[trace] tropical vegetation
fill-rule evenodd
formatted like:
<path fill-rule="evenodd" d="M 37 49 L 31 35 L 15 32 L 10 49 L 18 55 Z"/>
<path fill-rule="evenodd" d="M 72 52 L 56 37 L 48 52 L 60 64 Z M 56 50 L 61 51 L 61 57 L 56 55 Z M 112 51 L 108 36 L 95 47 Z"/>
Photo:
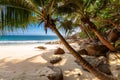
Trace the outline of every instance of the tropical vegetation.
<path fill-rule="evenodd" d="M 101 42 L 102 43 L 112 51 L 116 51 L 115 47 L 103 36 L 101 34 L 99 29 L 103 26 L 103 29 L 106 25 L 108 26 L 112 26 L 118 29 L 119 29 L 119 15 L 120 9 L 119 11 L 120 1 L 110 0 L 0 0 L 0 31 L 2 32 L 9 31 L 13 31 L 17 29 L 18 28 L 26 29 L 29 26 L 33 24 L 39 24 L 44 23 L 44 27 L 46 34 L 47 32 L 47 28 L 49 28 L 58 36 L 61 41 L 69 51 L 80 63 L 82 65 L 89 71 L 97 77 L 98 79 L 103 80 L 116 80 L 113 76 L 107 75 L 101 72 L 89 64 L 78 52 L 74 50 L 60 33 L 58 30 L 58 27 L 63 27 L 66 31 L 66 32 L 71 30 L 74 28 L 79 26 L 82 30 L 82 31 L 86 33 L 88 37 L 92 40 L 91 35 L 89 34 L 91 31 L 98 37 Z"/>

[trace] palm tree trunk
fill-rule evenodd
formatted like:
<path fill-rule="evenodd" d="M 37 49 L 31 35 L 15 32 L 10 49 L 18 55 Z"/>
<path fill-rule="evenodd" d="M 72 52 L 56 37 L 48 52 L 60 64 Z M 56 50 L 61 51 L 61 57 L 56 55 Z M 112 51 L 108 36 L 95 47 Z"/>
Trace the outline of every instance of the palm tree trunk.
<path fill-rule="evenodd" d="M 89 40 L 93 41 L 93 39 L 88 32 L 83 26 L 83 24 L 82 24 L 79 26 L 82 31 L 86 34 L 89 39 Z"/>
<path fill-rule="evenodd" d="M 115 47 L 114 48 L 112 44 L 109 43 L 111 42 L 109 42 L 105 39 L 104 38 L 97 30 L 96 27 L 96 25 L 90 21 L 86 22 L 88 23 L 91 29 L 99 39 L 103 44 L 104 45 L 112 51 L 115 51 L 116 50 Z"/>
<path fill-rule="evenodd" d="M 120 29 L 119 25 L 115 24 L 112 20 L 103 20 L 107 22 L 108 22 L 113 25 L 113 26 L 119 30 L 120 30 Z"/>
<path fill-rule="evenodd" d="M 82 65 L 89 71 L 95 75 L 98 79 L 103 80 L 115 80 L 113 77 L 109 76 L 108 76 L 105 74 L 99 71 L 92 66 L 85 60 L 79 55 L 79 53 L 74 50 L 63 37 L 56 28 L 55 25 L 50 25 L 50 27 L 56 34 L 64 45 L 69 51 L 81 64 Z"/>
<path fill-rule="evenodd" d="M 93 22 L 90 21 L 89 16 L 88 18 L 86 14 L 86 17 L 81 18 L 81 20 L 83 23 L 87 23 L 90 27 L 90 28 L 92 31 L 93 32 L 94 32 L 97 37 L 98 37 L 101 42 L 102 44 L 103 42 L 103 46 L 104 45 L 112 51 L 116 51 L 115 46 L 114 48 L 112 44 L 109 43 L 111 42 L 109 42 L 105 39 L 104 38 L 101 34 L 97 31 L 96 26 Z"/>

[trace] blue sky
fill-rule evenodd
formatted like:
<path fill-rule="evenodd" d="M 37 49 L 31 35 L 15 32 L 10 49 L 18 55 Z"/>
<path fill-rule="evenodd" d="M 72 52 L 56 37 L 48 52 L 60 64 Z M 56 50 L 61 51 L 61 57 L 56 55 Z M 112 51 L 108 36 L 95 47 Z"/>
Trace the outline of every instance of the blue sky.
<path fill-rule="evenodd" d="M 47 30 L 47 34 L 46 34 L 44 30 L 43 25 L 38 26 L 33 25 L 29 26 L 26 30 L 19 29 L 15 30 L 12 32 L 7 32 L 7 35 L 54 35 L 56 34 L 54 33 L 49 29 Z"/>
<path fill-rule="evenodd" d="M 47 34 L 46 34 L 43 26 L 45 24 L 41 24 L 40 26 L 35 25 L 37 26 L 33 25 L 31 25 L 25 30 L 19 29 L 15 30 L 12 32 L 8 32 L 5 34 L 9 35 L 57 35 L 49 29 L 47 30 Z M 77 32 L 78 32 L 82 31 L 78 28 L 76 28 L 74 33 L 73 31 L 73 34 Z M 63 35 L 65 35 L 64 31 L 60 30 L 60 33 Z"/>

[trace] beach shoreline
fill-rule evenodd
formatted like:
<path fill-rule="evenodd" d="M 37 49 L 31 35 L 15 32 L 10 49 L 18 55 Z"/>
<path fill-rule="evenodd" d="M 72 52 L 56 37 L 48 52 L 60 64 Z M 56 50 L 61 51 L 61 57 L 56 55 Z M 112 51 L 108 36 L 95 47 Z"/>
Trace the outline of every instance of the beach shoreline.
<path fill-rule="evenodd" d="M 26 44 L 8 45 L 0 45 L 0 76 L 2 80 L 40 80 L 35 76 L 39 76 L 36 72 L 36 70 L 40 69 L 46 66 L 52 66 L 59 67 L 61 68 L 63 72 L 64 80 L 98 80 L 92 74 L 83 70 L 80 65 L 78 65 L 75 61 L 76 59 L 71 55 L 63 45 L 64 44 L 39 44 L 35 43 L 37 44 Z M 54 54 L 54 50 L 55 50 L 60 47 L 63 48 L 65 52 L 65 54 L 59 56 L 62 57 L 62 61 L 61 61 L 58 63 L 53 65 L 49 63 L 49 61 L 52 56 L 57 56 L 55 55 Z M 78 46 L 76 43 L 72 43 L 71 46 L 75 48 L 79 47 Z M 38 46 L 42 46 L 46 48 L 45 50 L 37 48 Z M 34 77 L 31 77 L 32 76 Z"/>

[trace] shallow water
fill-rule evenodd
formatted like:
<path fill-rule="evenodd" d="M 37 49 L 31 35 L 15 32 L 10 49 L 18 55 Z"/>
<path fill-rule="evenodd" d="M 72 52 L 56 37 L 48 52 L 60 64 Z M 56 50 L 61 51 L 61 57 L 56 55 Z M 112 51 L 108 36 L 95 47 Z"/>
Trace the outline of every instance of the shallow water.
<path fill-rule="evenodd" d="M 13 44 L 30 44 L 39 43 L 43 43 L 51 41 L 58 40 L 58 37 L 56 36 L 50 36 L 46 35 L 48 36 L 44 35 L 7 35 L 3 36 L 0 36 L 0 45 L 4 45 Z"/>

